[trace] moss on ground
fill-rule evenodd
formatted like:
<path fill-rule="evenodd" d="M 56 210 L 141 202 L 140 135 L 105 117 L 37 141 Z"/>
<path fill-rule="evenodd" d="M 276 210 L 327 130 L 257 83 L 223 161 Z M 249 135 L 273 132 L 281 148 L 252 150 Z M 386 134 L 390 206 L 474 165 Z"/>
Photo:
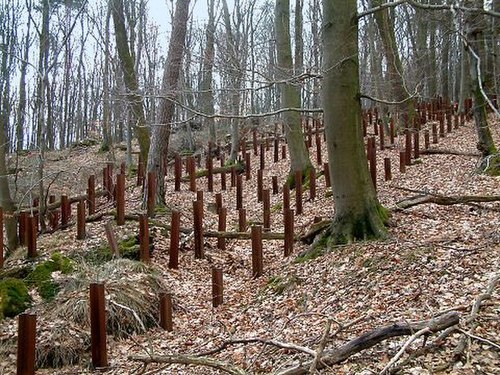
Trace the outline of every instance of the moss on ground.
<path fill-rule="evenodd" d="M 28 289 L 24 281 L 13 278 L 6 278 L 0 281 L 0 321 L 5 317 L 13 317 L 25 311 L 31 305 L 31 298 L 29 294 Z"/>
<path fill-rule="evenodd" d="M 70 274 L 74 269 L 74 264 L 72 260 L 64 256 L 60 253 L 53 253 L 51 258 L 41 263 L 39 263 L 27 277 L 28 285 L 32 285 L 36 286 L 38 292 L 44 300 L 49 301 L 53 299 L 58 293 L 60 288 L 58 284 L 53 280 L 52 275 L 53 272 L 59 271 L 64 274 Z"/>
<path fill-rule="evenodd" d="M 118 243 L 119 257 L 136 261 L 140 260 L 140 246 L 139 239 L 138 235 L 133 235 L 128 237 L 127 237 Z M 113 256 L 110 246 L 106 244 L 106 245 L 101 246 L 94 249 L 85 254 L 84 259 L 89 263 L 95 265 L 103 264 L 112 260 Z M 153 239 L 150 235 L 150 253 L 153 249 Z"/>

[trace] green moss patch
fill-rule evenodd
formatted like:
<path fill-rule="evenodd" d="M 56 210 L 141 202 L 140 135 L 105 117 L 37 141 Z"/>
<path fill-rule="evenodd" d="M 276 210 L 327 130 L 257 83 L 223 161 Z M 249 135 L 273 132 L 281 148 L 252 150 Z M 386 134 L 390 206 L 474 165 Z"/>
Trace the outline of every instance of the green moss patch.
<path fill-rule="evenodd" d="M 36 286 L 38 292 L 44 300 L 49 301 L 53 299 L 57 294 L 59 290 L 59 285 L 53 280 L 52 273 L 59 271 L 64 274 L 70 274 L 74 269 L 74 265 L 72 260 L 59 253 L 53 253 L 51 258 L 37 265 L 34 269 L 27 277 L 28 284 Z"/>
<path fill-rule="evenodd" d="M 31 300 L 26 284 L 21 280 L 13 278 L 6 278 L 0 281 L 0 321 L 5 317 L 13 317 L 23 312 L 30 306 Z"/>
<path fill-rule="evenodd" d="M 118 243 L 119 257 L 124 258 L 131 260 L 140 260 L 140 246 L 139 239 L 138 235 L 133 235 L 128 237 L 127 237 Z M 85 261 L 91 264 L 96 265 L 103 264 L 112 260 L 113 259 L 113 255 L 110 247 L 107 244 L 96 248 L 84 254 Z M 150 244 L 150 252 L 152 252 L 154 247 L 153 244 L 153 238 L 150 236 L 149 240 Z"/>

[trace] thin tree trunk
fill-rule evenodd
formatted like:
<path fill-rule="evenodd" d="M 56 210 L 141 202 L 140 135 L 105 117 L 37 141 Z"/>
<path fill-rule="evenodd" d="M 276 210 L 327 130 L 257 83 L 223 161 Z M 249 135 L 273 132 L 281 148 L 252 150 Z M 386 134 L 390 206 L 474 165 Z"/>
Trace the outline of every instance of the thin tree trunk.
<path fill-rule="evenodd" d="M 283 116 L 285 124 L 285 135 L 287 140 L 290 159 L 290 168 L 289 179 L 291 186 L 295 186 L 295 171 L 302 171 L 303 176 L 312 166 L 308 151 L 305 145 L 301 122 L 300 113 L 295 111 L 286 111 Z M 277 77 L 280 81 L 292 78 L 294 69 L 291 50 L 290 27 L 290 7 L 289 0 L 276 0 L 276 23 L 275 27 L 276 37 L 276 46 L 278 66 L 277 69 Z M 291 83 L 280 83 L 281 95 L 282 108 L 300 108 L 301 105 L 299 88 Z"/>
<path fill-rule="evenodd" d="M 182 57 L 184 51 L 190 0 L 177 0 L 176 8 L 173 23 L 173 28 L 170 40 L 166 66 L 163 77 L 162 86 L 162 96 L 160 103 L 159 125 L 155 126 L 152 133 L 151 152 L 149 153 L 148 166 L 148 171 L 156 171 L 157 179 L 157 202 L 164 202 L 165 196 L 165 190 L 164 181 L 167 165 L 167 153 L 168 151 L 171 123 L 175 108 L 173 102 L 170 98 L 175 97 L 175 93 L 178 84 L 182 62 Z"/>
<path fill-rule="evenodd" d="M 150 144 L 150 136 L 148 128 L 146 126 L 143 104 L 143 100 L 139 92 L 138 82 L 134 65 L 134 60 L 129 48 L 125 26 L 123 0 L 111 0 L 110 3 L 114 26 L 115 31 L 116 45 L 123 73 L 123 77 L 127 92 L 128 98 L 134 117 L 135 124 L 134 128 L 139 142 L 140 152 L 143 160 L 147 160 Z"/>

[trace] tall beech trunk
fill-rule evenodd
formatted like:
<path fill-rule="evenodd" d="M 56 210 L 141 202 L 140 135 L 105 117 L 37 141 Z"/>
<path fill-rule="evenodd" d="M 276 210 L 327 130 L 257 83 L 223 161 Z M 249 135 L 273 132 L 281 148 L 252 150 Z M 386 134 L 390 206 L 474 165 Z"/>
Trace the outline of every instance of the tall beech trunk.
<path fill-rule="evenodd" d="M 466 18 L 466 33 L 468 45 L 467 46 L 470 56 L 471 89 L 473 98 L 473 111 L 475 126 L 478 136 L 477 149 L 481 152 L 484 159 L 481 167 L 487 173 L 496 175 L 500 174 L 500 156 L 494 142 L 489 126 L 487 118 L 487 107 L 488 105 L 484 96 L 484 86 L 486 82 L 486 63 L 484 34 L 485 22 L 484 16 L 478 11 L 469 11 Z M 465 3 L 471 8 L 482 9 L 484 4 L 482 0 L 469 0 Z"/>
<path fill-rule="evenodd" d="M 171 125 L 170 125 L 175 109 L 173 100 L 168 99 L 174 97 L 179 79 L 185 42 L 190 0 L 177 0 L 173 22 L 173 26 L 162 84 L 162 98 L 160 99 L 159 114 L 159 124 L 153 128 L 152 135 L 151 149 L 149 154 L 148 165 L 148 171 L 155 171 L 157 176 L 157 202 L 163 203 L 165 198 L 165 191 L 164 180 L 167 164 L 167 157 Z"/>
<path fill-rule="evenodd" d="M 385 8 L 374 13 L 374 15 L 378 28 L 387 62 L 388 77 L 390 82 L 392 93 L 392 99 L 396 101 L 402 101 L 408 96 L 404 81 L 403 71 L 404 72 L 403 66 L 396 41 L 394 26 L 394 21 L 389 12 L 389 9 Z M 405 108 L 408 114 L 408 123 L 404 126 L 409 128 L 412 124 L 413 115 L 415 104 L 413 99 L 411 99 L 406 101 Z M 387 2 L 384 0 L 372 0 L 372 6 L 380 6 Z"/>
<path fill-rule="evenodd" d="M 386 237 L 386 229 L 384 223 L 387 217 L 387 212 L 379 203 L 368 170 L 362 135 L 361 118 L 361 108 L 359 96 L 358 28 L 356 0 L 323 0 L 324 17 L 323 26 L 323 65 L 322 70 L 324 74 L 322 96 L 329 165 L 335 210 L 335 214 L 331 226 L 325 234 L 329 244 L 349 243 L 357 239 L 382 238 Z"/>
<path fill-rule="evenodd" d="M 138 87 L 138 82 L 134 65 L 134 60 L 129 47 L 125 25 L 123 0 L 111 0 L 110 3 L 115 32 L 116 45 L 123 74 L 123 79 L 128 93 L 128 100 L 134 115 L 135 127 L 140 149 L 142 160 L 147 160 L 147 157 L 150 145 L 150 133 L 146 125 L 142 98 L 139 94 Z"/>
<path fill-rule="evenodd" d="M 204 113 L 208 115 L 214 115 L 214 96 L 212 88 L 213 71 L 213 67 L 215 55 L 215 50 L 214 46 L 215 42 L 215 19 L 214 8 L 215 0 L 208 0 L 208 23 L 206 29 L 206 44 L 203 57 L 203 67 L 201 85 L 201 105 Z M 203 120 L 209 131 L 209 141 L 216 142 L 217 138 L 214 118 L 206 118 Z"/>
<path fill-rule="evenodd" d="M 277 69 L 277 78 L 281 81 L 293 78 L 294 67 L 292 57 L 290 33 L 290 7 L 289 0 L 276 0 L 275 17 L 275 21 L 277 60 L 278 64 Z M 301 123 L 300 113 L 295 111 L 288 111 L 283 113 L 283 117 L 285 124 L 285 135 L 287 140 L 290 159 L 290 167 L 289 180 L 294 187 L 295 171 L 301 170 L 304 176 L 308 169 L 312 167 L 308 151 L 305 145 L 304 140 Z M 300 96 L 300 88 L 291 83 L 280 83 L 282 108 L 300 108 L 301 103 Z"/>
<path fill-rule="evenodd" d="M 233 32 L 231 25 L 231 20 L 226 0 L 222 0 L 223 17 L 226 33 L 226 47 L 229 54 L 230 54 L 228 63 L 230 66 L 231 73 L 230 94 L 230 103 L 232 112 L 236 115 L 239 114 L 240 108 L 240 89 L 242 85 L 244 74 L 242 70 L 242 64 L 240 60 L 239 47 L 239 40 L 238 43 L 235 36 L 236 30 Z M 239 119 L 231 118 L 231 148 L 228 162 L 232 163 L 236 161 L 240 144 L 239 133 Z"/>

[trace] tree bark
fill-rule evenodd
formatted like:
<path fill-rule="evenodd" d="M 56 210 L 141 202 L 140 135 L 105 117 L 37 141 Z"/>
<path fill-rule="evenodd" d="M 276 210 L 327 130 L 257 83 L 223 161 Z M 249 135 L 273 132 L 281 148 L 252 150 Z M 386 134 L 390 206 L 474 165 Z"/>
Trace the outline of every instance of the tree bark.
<path fill-rule="evenodd" d="M 148 162 L 148 171 L 155 171 L 157 184 L 157 202 L 164 203 L 165 193 L 164 179 L 167 166 L 167 157 L 171 125 L 170 124 L 175 111 L 174 102 L 170 99 L 176 96 L 175 91 L 178 84 L 184 49 L 189 11 L 189 6 L 190 0 L 177 0 L 176 8 L 173 23 L 173 28 L 170 40 L 166 66 L 164 73 L 162 84 L 162 97 L 160 101 L 159 125 L 153 127 L 151 147 Z"/>
<path fill-rule="evenodd" d="M 402 101 L 408 96 L 404 81 L 404 71 L 402 62 L 398 50 L 394 27 L 394 21 L 389 13 L 389 9 L 385 8 L 374 13 L 374 15 L 378 28 L 387 62 L 388 78 L 391 86 L 392 96 L 391 100 L 398 101 Z M 414 99 L 408 99 L 405 105 L 408 116 L 408 123 L 403 124 L 407 128 L 413 125 L 414 106 L 415 107 Z M 381 6 L 386 0 L 372 0 L 372 7 Z"/>
<path fill-rule="evenodd" d="M 143 104 L 143 100 L 139 92 L 138 82 L 134 65 L 134 60 L 131 54 L 128 43 L 124 17 L 124 9 L 123 0 L 110 0 L 111 11 L 113 18 L 115 33 L 116 45 L 123 73 L 123 78 L 128 94 L 128 100 L 132 110 L 136 122 L 135 129 L 139 144 L 142 160 L 147 160 L 150 144 L 150 133 L 146 125 Z"/>
<path fill-rule="evenodd" d="M 210 115 L 214 115 L 214 97 L 212 87 L 212 77 L 215 54 L 215 49 L 214 45 L 215 39 L 215 19 L 214 8 L 215 0 L 208 0 L 208 23 L 206 29 L 206 45 L 203 57 L 203 66 L 201 88 L 201 105 L 204 113 Z M 209 130 L 209 141 L 215 143 L 217 138 L 214 118 L 204 118 L 205 125 Z"/>
<path fill-rule="evenodd" d="M 280 81 L 289 80 L 293 77 L 294 67 L 292 58 L 290 32 L 290 7 L 289 0 L 276 0 L 275 17 L 276 22 L 275 26 L 276 38 L 277 62 L 277 77 Z M 295 186 L 295 171 L 302 171 L 302 175 L 306 176 L 308 171 L 312 166 L 307 149 L 305 145 L 301 122 L 300 113 L 293 111 L 288 111 L 283 113 L 283 119 L 285 123 L 285 135 L 287 140 L 290 159 L 289 181 L 291 186 Z M 289 82 L 280 84 L 281 94 L 281 103 L 283 108 L 300 108 L 301 104 L 300 95 L 300 88 Z"/>
<path fill-rule="evenodd" d="M 358 28 L 356 0 L 337 0 L 333 1 L 323 0 L 324 13 L 323 40 L 324 55 L 323 70 L 324 74 L 322 96 L 329 165 L 335 209 L 332 225 L 325 235 L 330 244 L 349 243 L 357 239 L 386 238 L 386 229 L 384 223 L 387 218 L 387 212 L 379 203 L 368 170 L 362 135 L 361 118 L 361 109 L 359 95 Z"/>

